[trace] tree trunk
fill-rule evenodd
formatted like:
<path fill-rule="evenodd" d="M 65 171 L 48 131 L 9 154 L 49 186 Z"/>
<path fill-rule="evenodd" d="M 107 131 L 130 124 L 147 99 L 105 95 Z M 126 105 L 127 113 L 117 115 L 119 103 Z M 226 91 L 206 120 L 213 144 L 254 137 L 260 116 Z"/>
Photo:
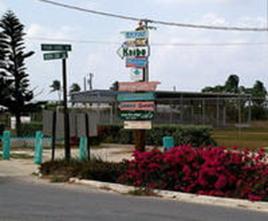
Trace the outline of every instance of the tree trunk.
<path fill-rule="evenodd" d="M 16 123 L 16 132 L 17 136 L 20 136 L 21 134 L 21 117 L 20 119 L 21 115 L 20 113 L 15 113 Z"/>

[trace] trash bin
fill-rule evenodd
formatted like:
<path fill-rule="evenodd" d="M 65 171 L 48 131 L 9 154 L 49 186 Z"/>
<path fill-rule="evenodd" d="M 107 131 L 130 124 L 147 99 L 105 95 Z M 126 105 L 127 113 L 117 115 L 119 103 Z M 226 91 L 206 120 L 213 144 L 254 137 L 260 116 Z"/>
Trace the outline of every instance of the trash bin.
<path fill-rule="evenodd" d="M 163 137 L 163 146 L 165 150 L 165 151 L 170 149 L 175 146 L 174 143 L 174 138 L 171 136 L 167 136 Z"/>

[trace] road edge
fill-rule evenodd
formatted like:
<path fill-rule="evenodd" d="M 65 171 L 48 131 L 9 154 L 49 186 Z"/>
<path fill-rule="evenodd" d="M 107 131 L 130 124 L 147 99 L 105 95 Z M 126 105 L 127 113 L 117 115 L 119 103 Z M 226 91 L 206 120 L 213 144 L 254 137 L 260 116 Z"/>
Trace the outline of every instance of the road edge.
<path fill-rule="evenodd" d="M 162 190 L 155 189 L 153 191 L 156 195 L 161 197 L 163 199 L 170 200 L 174 200 L 180 202 L 192 203 L 226 207 L 232 208 L 252 210 L 262 212 L 268 212 L 268 203 L 264 202 L 254 202 L 247 200 L 236 199 L 217 197 L 200 195 L 187 193 L 178 192 Z M 89 180 L 74 178 L 70 178 L 68 182 L 83 185 L 87 185 L 99 189 L 111 191 L 122 194 L 127 194 L 131 191 L 138 189 L 133 186 L 127 186 L 125 185 L 112 183 Z"/>

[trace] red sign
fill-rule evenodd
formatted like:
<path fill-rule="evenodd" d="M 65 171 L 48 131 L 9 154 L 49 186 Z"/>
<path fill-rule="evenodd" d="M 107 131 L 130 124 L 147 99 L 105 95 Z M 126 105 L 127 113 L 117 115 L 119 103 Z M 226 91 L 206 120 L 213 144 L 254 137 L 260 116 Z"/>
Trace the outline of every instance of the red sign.
<path fill-rule="evenodd" d="M 130 92 L 143 91 L 155 91 L 158 84 L 160 84 L 161 83 L 156 81 L 154 82 L 119 82 L 119 91 L 126 91 Z"/>
<path fill-rule="evenodd" d="M 121 104 L 120 102 L 119 109 L 122 111 L 154 111 L 155 109 L 155 103 L 153 102 L 122 102 Z"/>

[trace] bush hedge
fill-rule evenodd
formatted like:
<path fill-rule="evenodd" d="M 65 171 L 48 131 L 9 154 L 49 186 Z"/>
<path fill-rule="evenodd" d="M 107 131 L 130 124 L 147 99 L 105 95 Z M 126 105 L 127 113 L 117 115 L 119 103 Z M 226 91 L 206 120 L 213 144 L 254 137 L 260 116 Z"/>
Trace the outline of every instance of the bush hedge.
<path fill-rule="evenodd" d="M 134 152 L 134 160 L 128 161 L 126 172 L 120 177 L 118 181 L 125 184 L 133 185 L 138 187 L 163 189 L 214 196 L 229 197 L 247 199 L 254 201 L 260 201 L 258 200 L 268 201 L 268 158 L 263 149 L 256 152 L 250 152 L 246 150 L 240 151 L 232 149 L 227 149 L 223 147 L 204 148 L 194 148 L 188 145 L 183 145 L 172 149 L 164 153 L 157 150 L 149 152 Z"/>
<path fill-rule="evenodd" d="M 109 162 L 105 162 L 99 159 L 94 159 L 90 161 L 86 161 L 70 160 L 72 161 L 61 160 L 51 161 L 43 163 L 40 167 L 40 171 L 43 175 L 48 176 L 63 176 L 66 181 L 72 177 L 77 177 L 83 179 L 91 179 L 106 182 L 116 182 L 119 176 L 120 176 L 124 173 L 126 166 L 125 162 L 119 163 Z"/>
<path fill-rule="evenodd" d="M 159 126 L 154 126 L 152 130 L 146 131 L 146 144 L 149 145 L 158 145 L 158 146 L 162 145 L 162 138 L 165 136 L 173 136 L 175 140 L 176 145 L 189 144 L 193 146 L 199 146 L 216 145 L 215 141 L 211 137 L 212 128 L 207 126 L 195 126 L 173 125 L 163 125 Z M 132 131 L 123 129 L 123 127 L 119 125 L 102 125 L 98 127 L 98 131 L 100 142 L 114 143 L 127 144 L 133 144 L 133 138 Z"/>
<path fill-rule="evenodd" d="M 35 132 L 38 131 L 42 131 L 42 123 L 40 122 L 30 122 L 32 123 L 27 123 L 26 125 L 26 123 L 21 125 L 21 136 L 24 137 L 33 137 L 35 136 Z"/>

